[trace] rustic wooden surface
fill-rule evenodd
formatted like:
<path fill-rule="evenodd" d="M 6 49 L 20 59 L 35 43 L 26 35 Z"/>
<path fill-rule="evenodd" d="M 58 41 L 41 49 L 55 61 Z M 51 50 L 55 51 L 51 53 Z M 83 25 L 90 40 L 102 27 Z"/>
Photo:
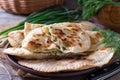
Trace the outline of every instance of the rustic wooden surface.
<path fill-rule="evenodd" d="M 7 28 L 9 27 L 5 27 L 6 24 L 10 24 L 9 26 L 12 24 L 10 23 L 15 23 L 20 21 L 26 18 L 25 17 L 25 16 L 16 15 L 10 14 L 5 12 L 4 10 L 0 9 L 0 30 L 2 30 Z M 1 65 L 1 63 L 4 64 L 4 65 L 7 69 L 11 75 L 13 79 L 11 80 L 42 80 L 44 79 L 37 78 L 27 77 L 25 78 L 18 76 L 11 66 L 10 66 L 7 64 L 3 62 L 2 61 L 1 59 L 0 62 Z M 8 72 L 6 72 L 6 70 L 0 65 L 0 75 L 0 80 L 10 80 L 9 75 L 8 77 Z M 113 76 L 106 80 L 120 80 L 120 73 L 117 74 Z M 0 54 L 1 54 L 3 49 L 1 47 L 0 50 Z M 47 78 L 46 80 L 48 80 Z"/>

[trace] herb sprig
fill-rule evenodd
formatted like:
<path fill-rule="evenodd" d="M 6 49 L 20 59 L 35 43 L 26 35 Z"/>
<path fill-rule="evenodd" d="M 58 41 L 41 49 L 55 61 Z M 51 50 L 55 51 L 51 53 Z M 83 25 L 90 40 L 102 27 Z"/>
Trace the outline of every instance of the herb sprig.
<path fill-rule="evenodd" d="M 89 19 L 99 11 L 103 6 L 107 4 L 120 5 L 120 2 L 116 2 L 112 0 L 78 0 L 79 7 L 81 8 L 82 12 L 82 19 L 84 20 L 88 20 Z"/>
<path fill-rule="evenodd" d="M 103 34 L 104 38 L 101 43 L 105 44 L 105 47 L 114 48 L 115 50 L 115 55 L 120 58 L 120 34 L 119 34 L 115 32 L 110 30 L 106 30 L 94 28 L 94 29 L 92 30 L 97 31 Z"/>

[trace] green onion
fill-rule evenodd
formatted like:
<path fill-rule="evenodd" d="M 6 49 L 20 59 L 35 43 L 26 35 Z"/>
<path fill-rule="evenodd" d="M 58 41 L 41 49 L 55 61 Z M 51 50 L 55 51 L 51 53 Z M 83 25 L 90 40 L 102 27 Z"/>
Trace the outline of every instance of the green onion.
<path fill-rule="evenodd" d="M 4 47 L 2 46 L 6 39 L 9 32 L 13 31 L 18 30 L 24 29 L 24 23 L 26 22 L 40 24 L 38 23 L 43 24 L 50 24 L 54 23 L 65 22 L 74 21 L 79 19 L 79 16 L 76 17 L 77 14 L 78 16 L 78 10 L 77 9 L 75 10 L 70 10 L 65 7 L 61 6 L 62 7 L 51 7 L 47 9 L 40 11 L 34 12 L 31 14 L 23 21 L 18 24 L 17 25 L 5 30 L 1 31 L 0 32 L 0 48 L 1 46 Z"/>

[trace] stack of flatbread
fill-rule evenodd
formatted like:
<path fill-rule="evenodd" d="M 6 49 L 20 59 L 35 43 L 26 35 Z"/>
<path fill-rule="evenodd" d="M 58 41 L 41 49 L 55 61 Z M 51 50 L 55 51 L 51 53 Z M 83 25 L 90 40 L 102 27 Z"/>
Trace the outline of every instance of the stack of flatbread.
<path fill-rule="evenodd" d="M 4 52 L 7 54 L 12 55 L 16 57 L 20 57 L 21 59 L 17 62 L 22 65 L 38 71 L 47 72 L 52 72 L 67 71 L 71 71 L 80 70 L 93 67 L 97 67 L 103 66 L 103 65 L 108 63 L 112 57 L 114 53 L 114 51 L 112 48 L 108 48 L 104 47 L 104 44 L 101 44 L 101 42 L 104 38 L 104 37 L 101 33 L 96 31 L 92 31 L 92 28 L 97 25 L 89 22 L 72 23 L 68 22 L 63 22 L 65 23 L 56 23 L 48 25 L 40 24 L 35 24 L 25 23 L 25 27 L 24 30 L 19 30 L 11 32 L 8 35 L 8 40 L 10 44 L 13 47 L 5 49 Z"/>

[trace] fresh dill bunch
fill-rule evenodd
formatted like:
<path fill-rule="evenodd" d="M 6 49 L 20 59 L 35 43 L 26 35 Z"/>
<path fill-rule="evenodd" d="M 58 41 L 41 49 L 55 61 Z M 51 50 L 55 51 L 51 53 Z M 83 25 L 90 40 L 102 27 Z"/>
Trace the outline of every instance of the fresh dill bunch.
<path fill-rule="evenodd" d="M 101 43 L 106 45 L 105 46 L 105 47 L 114 48 L 115 50 L 115 55 L 120 58 L 120 34 L 117 33 L 113 31 L 109 30 L 100 29 L 94 28 L 93 31 L 97 31 L 103 34 L 104 38 Z"/>
<path fill-rule="evenodd" d="M 83 20 L 87 20 L 91 18 L 93 16 L 105 5 L 109 4 L 116 5 L 120 5 L 120 2 L 118 2 L 111 0 L 78 0 L 78 3 L 79 7 L 82 11 L 82 18 Z"/>

